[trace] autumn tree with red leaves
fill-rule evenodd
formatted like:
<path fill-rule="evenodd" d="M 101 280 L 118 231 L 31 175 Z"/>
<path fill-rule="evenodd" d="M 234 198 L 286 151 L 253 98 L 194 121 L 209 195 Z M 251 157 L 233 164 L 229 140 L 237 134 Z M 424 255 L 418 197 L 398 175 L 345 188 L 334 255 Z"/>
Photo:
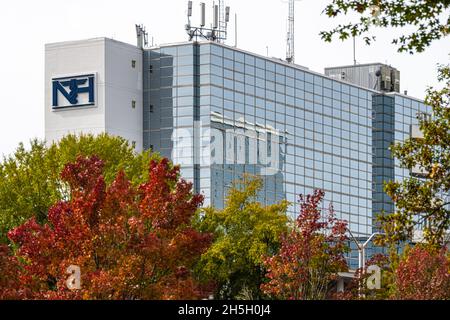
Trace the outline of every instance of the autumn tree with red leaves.
<path fill-rule="evenodd" d="M 396 299 L 415 300 L 437 300 L 450 299 L 450 259 L 446 248 L 439 249 L 419 245 L 408 250 L 402 258 L 395 272 L 395 295 L 392 297 Z"/>
<path fill-rule="evenodd" d="M 7 246 L 0 244 L 0 300 L 15 299 L 19 297 L 26 297 L 28 294 L 26 288 L 21 288 L 20 282 L 17 276 L 19 272 L 19 263 L 17 259 L 11 252 Z"/>
<path fill-rule="evenodd" d="M 122 170 L 110 186 L 106 186 L 102 173 L 103 161 L 94 156 L 89 158 L 79 157 L 75 163 L 66 165 L 60 177 L 70 189 L 70 198 L 56 204 L 49 211 L 47 224 L 40 225 L 33 219 L 10 231 L 8 236 L 17 248 L 14 255 L 0 247 L 0 264 L 13 268 L 16 281 L 7 281 L 4 276 L 0 276 L 0 298 L 57 299 L 198 299 L 207 295 L 197 283 L 190 271 L 200 256 L 210 246 L 211 236 L 194 230 L 191 226 L 191 218 L 203 201 L 202 196 L 192 194 L 192 184 L 179 178 L 179 167 L 172 167 L 167 159 L 151 162 L 148 181 L 135 189 Z M 81 290 L 71 291 L 67 288 L 66 281 L 68 277 L 66 270 L 71 264 L 81 268 Z"/>
<path fill-rule="evenodd" d="M 412 247 L 407 246 L 405 251 L 400 254 L 393 251 L 389 255 L 379 254 L 375 255 L 368 261 L 364 272 L 360 269 L 355 273 L 355 278 L 346 288 L 346 292 L 336 295 L 336 298 L 348 300 L 352 299 L 385 300 L 391 299 L 396 300 L 446 300 L 450 299 L 450 257 L 446 247 L 441 248 L 424 244 L 419 244 Z M 378 265 L 381 269 L 381 289 L 371 290 L 366 287 L 366 282 L 370 274 L 366 269 L 371 265 Z"/>
<path fill-rule="evenodd" d="M 336 218 L 331 206 L 326 215 L 322 216 L 320 206 L 325 193 L 321 190 L 316 190 L 313 195 L 308 195 L 305 200 L 301 195 L 301 211 L 297 219 L 295 228 L 283 239 L 280 251 L 277 255 L 267 258 L 264 263 L 268 271 L 266 275 L 268 281 L 261 286 L 263 292 L 272 298 L 290 300 L 311 300 L 326 299 L 330 284 L 336 277 L 338 272 L 348 270 L 344 255 L 348 250 L 346 233 L 347 223 Z"/>

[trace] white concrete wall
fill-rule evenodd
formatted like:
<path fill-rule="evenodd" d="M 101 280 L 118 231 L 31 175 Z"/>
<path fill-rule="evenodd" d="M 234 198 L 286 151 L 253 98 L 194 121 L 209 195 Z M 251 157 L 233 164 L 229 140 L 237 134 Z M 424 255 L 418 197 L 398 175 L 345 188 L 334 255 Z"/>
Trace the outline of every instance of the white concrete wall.
<path fill-rule="evenodd" d="M 48 143 L 58 140 L 68 133 L 100 133 L 105 131 L 105 39 L 93 39 L 91 40 L 47 44 L 45 48 L 45 136 Z M 96 73 L 96 107 L 77 108 L 57 110 L 52 110 L 52 78 L 65 76 L 78 75 L 82 75 L 88 73 Z"/>
<path fill-rule="evenodd" d="M 105 125 L 108 133 L 121 136 L 132 142 L 136 142 L 136 150 L 141 151 L 143 147 L 143 51 L 134 46 L 128 45 L 112 40 L 107 39 L 106 44 L 105 56 L 106 76 L 105 96 L 107 108 Z M 136 101 L 135 109 L 132 108 L 132 100 Z M 132 60 L 136 61 L 135 68 L 132 68 Z"/>
<path fill-rule="evenodd" d="M 131 143 L 135 142 L 137 151 L 141 151 L 143 147 L 143 104 L 142 75 L 143 55 L 141 50 L 134 46 L 105 38 L 47 44 L 45 50 L 45 136 L 48 143 L 59 140 L 68 133 L 90 133 L 97 134 L 105 132 L 123 137 Z M 82 75 L 92 73 L 96 74 L 95 106 L 81 107 L 52 110 L 52 78 Z M 136 100 L 136 108 L 132 109 L 132 100 Z M 136 60 L 136 68 L 132 68 L 132 60 Z"/>

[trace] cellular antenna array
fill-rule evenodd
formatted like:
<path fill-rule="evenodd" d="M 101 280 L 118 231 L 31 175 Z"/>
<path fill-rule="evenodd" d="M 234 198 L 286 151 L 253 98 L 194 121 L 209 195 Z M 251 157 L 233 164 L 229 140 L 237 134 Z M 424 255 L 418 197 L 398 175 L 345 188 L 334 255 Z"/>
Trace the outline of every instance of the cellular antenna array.
<path fill-rule="evenodd" d="M 213 19 L 212 23 L 210 27 L 206 27 L 206 4 L 202 2 L 200 5 L 200 26 L 194 26 L 191 24 L 191 20 L 193 13 L 193 1 L 188 1 L 188 9 L 187 14 L 188 22 L 185 27 L 185 29 L 189 37 L 189 41 L 193 40 L 198 41 L 198 38 L 204 39 L 220 43 L 224 43 L 227 38 L 227 27 L 230 20 L 230 7 L 225 6 L 224 0 L 220 0 L 217 5 L 214 1 L 212 6 L 213 12 Z"/>
<path fill-rule="evenodd" d="M 138 48 L 143 49 L 143 48 L 148 46 L 148 33 L 143 25 L 137 25 L 136 23 L 135 28 L 136 26 L 137 45 Z"/>

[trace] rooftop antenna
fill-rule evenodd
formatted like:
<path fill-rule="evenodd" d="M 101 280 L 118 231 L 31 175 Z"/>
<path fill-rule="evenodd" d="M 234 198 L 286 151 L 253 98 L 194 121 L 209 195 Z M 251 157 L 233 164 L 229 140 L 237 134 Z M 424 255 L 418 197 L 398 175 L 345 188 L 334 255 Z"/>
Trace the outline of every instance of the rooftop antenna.
<path fill-rule="evenodd" d="M 219 13 L 219 21 L 218 25 L 219 29 L 223 32 L 223 38 L 225 38 L 218 41 L 224 44 L 224 40 L 227 39 L 227 32 L 228 24 L 230 20 L 230 8 L 229 6 L 225 6 L 225 1 L 223 0 L 219 0 L 219 7 L 218 5 Z"/>
<path fill-rule="evenodd" d="M 214 4 L 213 5 L 213 29 L 218 29 L 219 27 L 219 6 Z"/>
<path fill-rule="evenodd" d="M 289 8 L 288 23 L 287 42 L 286 61 L 289 63 L 294 63 L 295 61 L 295 2 L 298 1 L 302 1 L 300 0 L 289 0 Z"/>
<path fill-rule="evenodd" d="M 146 30 L 145 26 L 136 24 L 135 26 L 136 28 L 137 42 L 137 46 L 139 49 L 143 49 L 143 48 L 148 46 L 148 33 Z"/>
<path fill-rule="evenodd" d="M 202 28 L 205 27 L 206 23 L 206 7 L 205 3 L 200 3 L 201 13 L 201 21 L 200 25 Z"/>
<path fill-rule="evenodd" d="M 193 5 L 192 1 L 188 1 L 188 17 L 189 21 L 191 16 L 192 18 L 192 3 Z"/>
<path fill-rule="evenodd" d="M 225 6 L 224 0 L 219 0 L 219 4 L 217 6 L 213 1 L 213 20 L 210 28 L 205 28 L 206 24 L 206 4 L 202 2 L 200 5 L 200 26 L 198 27 L 192 26 L 191 21 L 193 10 L 193 1 L 188 1 L 188 10 L 187 14 L 188 18 L 188 22 L 185 29 L 189 37 L 189 41 L 193 41 L 194 37 L 196 42 L 200 38 L 220 43 L 224 43 L 227 38 L 227 26 L 230 20 L 230 7 Z"/>
<path fill-rule="evenodd" d="M 235 13 L 235 47 L 237 47 L 238 41 L 238 22 L 237 13 Z"/>

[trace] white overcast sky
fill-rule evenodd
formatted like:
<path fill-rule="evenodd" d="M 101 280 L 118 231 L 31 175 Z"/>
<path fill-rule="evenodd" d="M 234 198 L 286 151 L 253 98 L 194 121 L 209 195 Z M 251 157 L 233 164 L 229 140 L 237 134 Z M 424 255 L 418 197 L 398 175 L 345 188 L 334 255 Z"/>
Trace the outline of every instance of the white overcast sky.
<path fill-rule="evenodd" d="M 186 22 L 186 0 L 129 0 L 125 1 L 87 0 L 66 1 L 56 0 L 15 0 L 0 2 L 0 39 L 2 43 L 0 54 L 0 102 L 0 155 L 12 153 L 20 141 L 28 143 L 33 137 L 44 139 L 44 44 L 47 43 L 106 36 L 135 45 L 135 23 L 143 23 L 157 44 L 187 41 L 184 26 Z M 234 13 L 238 13 L 238 48 L 265 55 L 269 47 L 269 56 L 284 58 L 286 50 L 286 31 L 288 6 L 285 0 L 229 0 L 225 3 L 232 7 L 232 19 L 229 30 L 230 34 L 228 44 L 234 45 Z M 377 42 L 368 48 L 361 40 L 357 41 L 357 63 L 381 62 L 390 64 L 401 70 L 401 89 L 418 98 L 423 98 L 427 85 L 436 85 L 437 63 L 449 63 L 450 38 L 436 42 L 424 53 L 412 55 L 397 53 L 395 48 L 390 42 L 394 34 L 399 34 L 399 30 L 376 30 L 372 33 L 377 36 Z M 296 62 L 322 74 L 324 67 L 353 64 L 352 40 L 342 42 L 337 40 L 330 44 L 322 41 L 318 35 L 321 30 L 328 30 L 340 21 L 345 22 L 350 19 L 331 20 L 321 12 L 329 1 L 325 0 L 303 0 L 296 3 Z M 194 12 L 198 12 L 200 0 L 194 2 Z M 212 0 L 202 0 L 209 4 Z"/>

